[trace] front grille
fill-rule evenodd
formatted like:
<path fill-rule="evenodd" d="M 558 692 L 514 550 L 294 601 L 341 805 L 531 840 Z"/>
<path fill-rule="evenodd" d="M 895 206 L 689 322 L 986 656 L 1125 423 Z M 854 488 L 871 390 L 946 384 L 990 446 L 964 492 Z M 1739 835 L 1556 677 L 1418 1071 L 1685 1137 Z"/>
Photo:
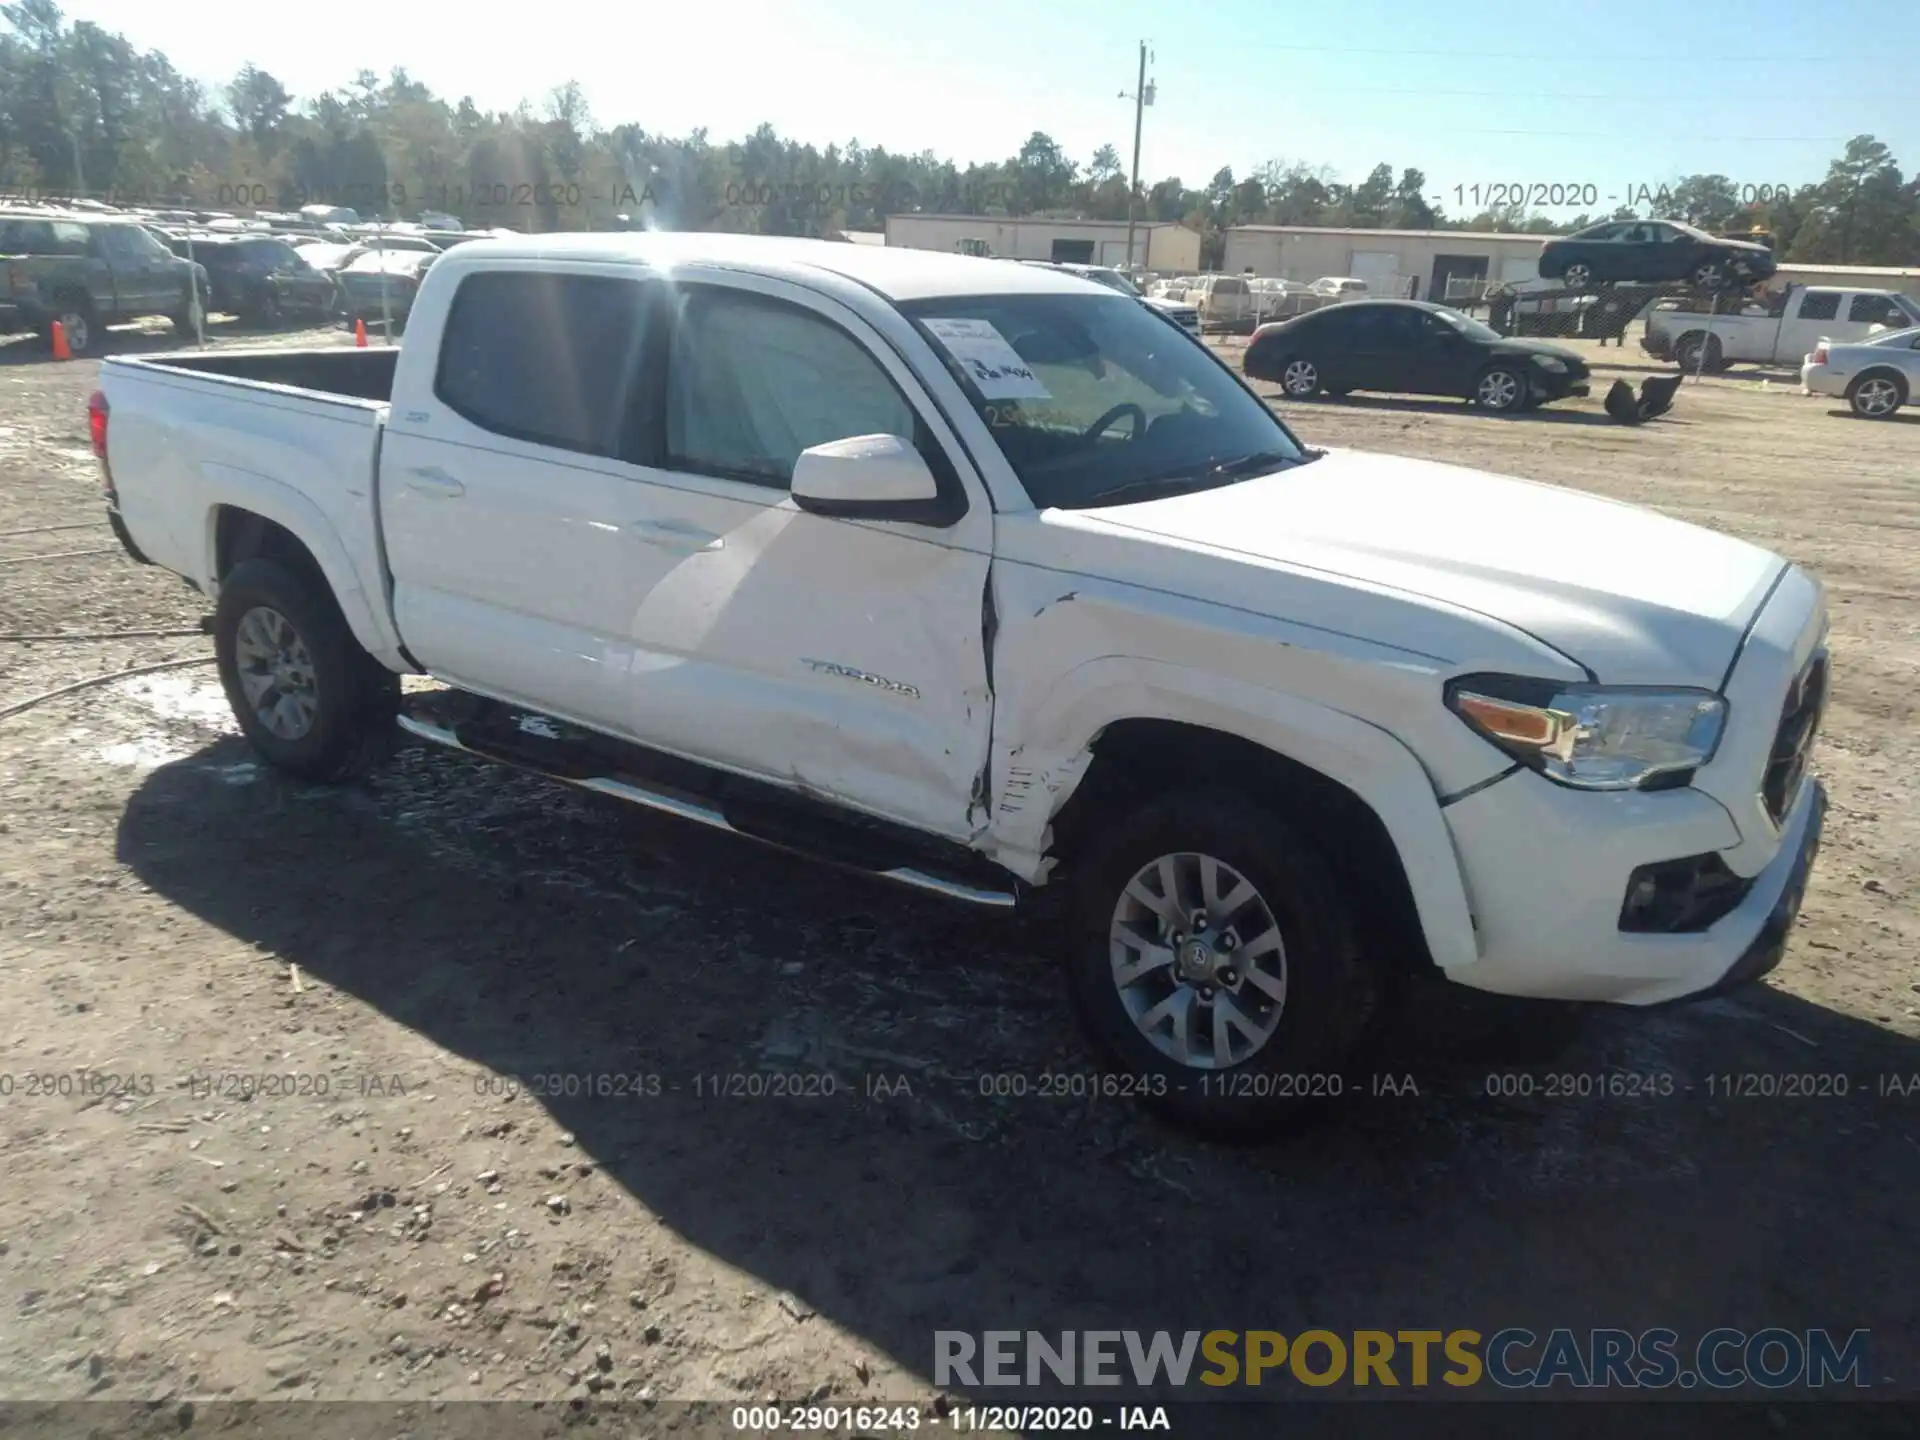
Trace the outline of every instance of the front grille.
<path fill-rule="evenodd" d="M 1804 777 L 1827 697 L 1829 660 L 1826 650 L 1819 650 L 1809 660 L 1788 691 L 1766 769 L 1761 794 L 1769 816 L 1779 825 L 1790 809 Z"/>

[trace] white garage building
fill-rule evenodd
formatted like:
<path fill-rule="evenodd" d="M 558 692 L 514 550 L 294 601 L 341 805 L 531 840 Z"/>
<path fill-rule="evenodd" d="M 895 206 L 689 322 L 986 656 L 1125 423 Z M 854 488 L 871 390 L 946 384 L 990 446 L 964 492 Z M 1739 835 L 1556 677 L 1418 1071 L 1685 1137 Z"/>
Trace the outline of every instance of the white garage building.
<path fill-rule="evenodd" d="M 1119 266 L 1125 263 L 1128 223 L 1116 221 L 964 215 L 900 214 L 886 216 L 886 245 L 899 247 L 992 254 L 1008 258 Z M 1134 227 L 1135 265 L 1163 273 L 1195 274 L 1200 268 L 1200 234 L 1180 222 L 1137 222 Z"/>
<path fill-rule="evenodd" d="M 1223 271 L 1309 282 L 1324 276 L 1351 276 L 1368 281 L 1371 293 L 1441 300 L 1469 298 L 1486 283 L 1537 279 L 1540 249 L 1548 237 L 1536 234 L 1245 225 L 1226 231 Z"/>

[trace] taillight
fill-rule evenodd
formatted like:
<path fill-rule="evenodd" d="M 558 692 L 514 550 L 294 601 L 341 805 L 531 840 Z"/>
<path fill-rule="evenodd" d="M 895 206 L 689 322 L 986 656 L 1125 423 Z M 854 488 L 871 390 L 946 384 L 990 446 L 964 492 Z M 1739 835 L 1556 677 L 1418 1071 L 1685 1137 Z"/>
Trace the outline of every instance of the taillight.
<path fill-rule="evenodd" d="M 103 391 L 96 389 L 91 393 L 88 403 L 89 429 L 93 453 L 104 462 L 107 457 L 107 449 L 109 406 Z"/>
<path fill-rule="evenodd" d="M 96 389 L 91 393 L 88 403 L 89 434 L 93 451 L 100 461 L 102 468 L 102 487 L 111 504 L 115 493 L 108 458 L 108 435 L 109 405 L 103 391 Z"/>
<path fill-rule="evenodd" d="M 1812 363 L 1818 365 L 1827 365 L 1829 358 L 1829 353 L 1827 344 L 1823 342 L 1817 345 L 1811 356 Z"/>

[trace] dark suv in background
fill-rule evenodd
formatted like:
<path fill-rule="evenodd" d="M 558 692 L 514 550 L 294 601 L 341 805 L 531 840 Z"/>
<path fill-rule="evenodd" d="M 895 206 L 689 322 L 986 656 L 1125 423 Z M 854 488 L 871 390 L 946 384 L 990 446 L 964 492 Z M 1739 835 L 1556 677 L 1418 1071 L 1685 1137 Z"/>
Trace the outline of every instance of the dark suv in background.
<path fill-rule="evenodd" d="M 196 333 L 209 284 L 206 269 L 175 255 L 137 221 L 33 208 L 0 210 L 0 333 L 35 329 L 50 339 L 53 322 L 60 321 L 72 354 L 83 355 L 98 349 L 106 326 L 151 316 L 166 316 L 184 336 Z"/>
<path fill-rule="evenodd" d="M 210 309 L 237 316 L 251 324 L 271 325 L 290 315 L 333 316 L 339 309 L 338 289 L 333 276 L 303 261 L 298 249 L 281 238 L 265 235 L 194 235 L 190 241 L 182 235 L 168 240 L 173 253 L 184 257 L 188 254 L 207 271 L 211 284 Z"/>

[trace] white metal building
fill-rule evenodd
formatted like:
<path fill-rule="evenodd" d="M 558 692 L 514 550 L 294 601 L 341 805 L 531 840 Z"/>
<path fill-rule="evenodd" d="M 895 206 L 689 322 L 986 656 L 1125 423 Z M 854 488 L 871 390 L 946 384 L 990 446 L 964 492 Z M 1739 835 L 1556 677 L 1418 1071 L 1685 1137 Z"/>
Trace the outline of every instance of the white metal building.
<path fill-rule="evenodd" d="M 899 214 L 886 217 L 886 243 L 890 246 L 946 251 L 972 251 L 1010 258 L 1119 266 L 1125 263 L 1128 225 L 1123 221 L 918 214 Z M 1134 265 L 1163 273 L 1193 274 L 1200 270 L 1200 234 L 1182 223 L 1138 221 L 1134 228 Z"/>
<path fill-rule="evenodd" d="M 1324 276 L 1351 276 L 1367 280 L 1372 294 L 1408 296 L 1417 281 L 1416 298 L 1442 301 L 1472 298 L 1477 282 L 1513 282 L 1538 279 L 1538 259 L 1543 243 L 1555 236 L 1506 232 L 1298 227 L 1250 225 L 1226 231 L 1223 271 L 1309 282 Z M 1920 298 L 1920 270 L 1885 267 L 1852 267 L 1785 263 L 1777 270 L 1780 282 L 1897 290 Z"/>
<path fill-rule="evenodd" d="M 1366 280 L 1373 294 L 1447 300 L 1449 280 L 1457 292 L 1470 282 L 1515 282 L 1538 278 L 1538 260 L 1543 241 L 1554 237 L 1535 234 L 1424 230 L 1405 230 L 1248 225 L 1229 228 L 1225 237 L 1223 270 L 1307 282 L 1326 276 L 1350 276 Z"/>

